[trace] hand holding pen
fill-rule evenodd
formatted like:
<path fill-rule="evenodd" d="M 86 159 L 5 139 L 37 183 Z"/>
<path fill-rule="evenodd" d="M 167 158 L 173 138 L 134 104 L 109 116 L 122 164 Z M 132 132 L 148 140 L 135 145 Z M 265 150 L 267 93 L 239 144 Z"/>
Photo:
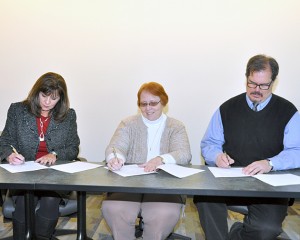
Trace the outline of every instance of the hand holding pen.
<path fill-rule="evenodd" d="M 18 153 L 16 149 L 11 145 L 10 145 L 13 151 L 8 157 L 7 160 L 9 163 L 9 164 L 16 165 L 24 164 L 25 160 L 25 159 L 22 155 Z"/>
<path fill-rule="evenodd" d="M 113 149 L 114 158 L 110 159 L 107 164 L 107 165 L 109 168 L 109 169 L 113 171 L 120 170 L 124 164 L 124 161 L 123 160 L 118 158 L 117 155 L 115 148 L 113 146 L 112 151 Z"/>
<path fill-rule="evenodd" d="M 219 167 L 224 168 L 229 168 L 232 163 L 233 165 L 234 161 L 226 152 L 219 154 L 216 161 L 216 165 Z"/>

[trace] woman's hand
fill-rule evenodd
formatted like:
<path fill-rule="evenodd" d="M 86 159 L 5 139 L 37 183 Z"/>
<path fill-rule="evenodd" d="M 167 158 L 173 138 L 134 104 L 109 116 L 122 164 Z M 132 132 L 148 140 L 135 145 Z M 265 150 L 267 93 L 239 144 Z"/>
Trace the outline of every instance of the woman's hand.
<path fill-rule="evenodd" d="M 143 167 L 145 172 L 151 172 L 156 171 L 157 167 L 163 164 L 162 158 L 158 156 L 159 157 L 156 157 L 143 164 L 140 165 L 140 167 Z"/>
<path fill-rule="evenodd" d="M 107 163 L 108 168 L 113 171 L 120 170 L 124 164 L 124 161 L 121 159 L 117 158 L 114 158 L 110 159 Z"/>
<path fill-rule="evenodd" d="M 14 153 L 15 152 L 11 153 L 7 158 L 7 162 L 8 160 L 9 164 L 15 165 L 19 165 L 24 163 L 25 162 L 25 158 L 20 154 Z"/>
<path fill-rule="evenodd" d="M 39 163 L 43 165 L 52 165 L 56 162 L 57 158 L 56 155 L 55 155 L 51 153 L 48 154 L 40 158 L 35 161 L 37 163 Z"/>

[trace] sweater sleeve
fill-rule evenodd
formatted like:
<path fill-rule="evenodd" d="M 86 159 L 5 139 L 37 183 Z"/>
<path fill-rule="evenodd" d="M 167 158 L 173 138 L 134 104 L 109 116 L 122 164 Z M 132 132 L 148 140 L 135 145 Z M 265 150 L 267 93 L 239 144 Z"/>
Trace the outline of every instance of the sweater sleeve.
<path fill-rule="evenodd" d="M 189 141 L 186 129 L 184 125 L 179 121 L 171 118 L 170 117 L 167 121 L 166 128 L 163 134 L 161 144 L 162 144 L 161 149 L 163 154 L 169 153 L 175 160 L 177 164 L 183 164 L 181 165 L 189 164 L 192 158 Z"/>

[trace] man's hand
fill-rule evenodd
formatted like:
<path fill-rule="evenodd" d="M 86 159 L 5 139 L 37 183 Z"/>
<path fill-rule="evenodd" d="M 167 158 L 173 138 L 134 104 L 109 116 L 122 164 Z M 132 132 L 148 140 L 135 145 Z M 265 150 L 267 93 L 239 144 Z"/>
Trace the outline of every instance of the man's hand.
<path fill-rule="evenodd" d="M 250 176 L 257 174 L 267 173 L 271 171 L 272 167 L 269 162 L 269 160 L 259 160 L 250 164 L 244 168 L 243 169 L 243 173 L 247 175 L 252 175 Z"/>
<path fill-rule="evenodd" d="M 229 168 L 232 163 L 233 165 L 234 161 L 234 160 L 225 153 L 222 153 L 217 156 L 216 165 L 218 167 L 225 168 Z"/>

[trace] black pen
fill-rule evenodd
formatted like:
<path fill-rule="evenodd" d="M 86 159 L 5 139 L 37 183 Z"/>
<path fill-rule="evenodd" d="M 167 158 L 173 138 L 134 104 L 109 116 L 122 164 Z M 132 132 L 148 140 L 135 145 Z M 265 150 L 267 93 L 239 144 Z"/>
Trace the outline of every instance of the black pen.
<path fill-rule="evenodd" d="M 228 155 L 224 150 L 224 155 L 225 153 L 226 158 L 228 161 L 228 165 L 230 165 L 230 160 Z"/>

